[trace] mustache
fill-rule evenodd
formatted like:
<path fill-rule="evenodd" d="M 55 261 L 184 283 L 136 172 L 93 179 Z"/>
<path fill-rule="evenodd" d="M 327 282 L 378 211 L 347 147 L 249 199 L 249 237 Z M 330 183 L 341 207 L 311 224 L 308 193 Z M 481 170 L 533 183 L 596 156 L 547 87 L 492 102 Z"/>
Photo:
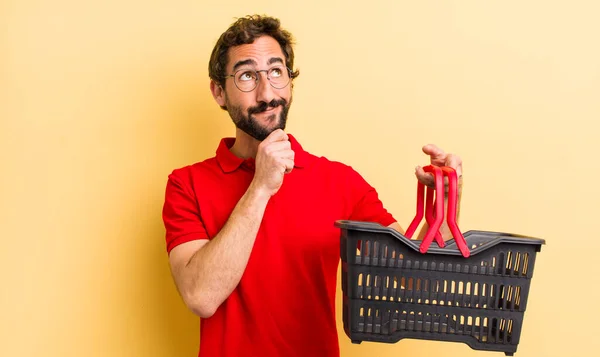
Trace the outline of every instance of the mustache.
<path fill-rule="evenodd" d="M 263 112 L 270 108 L 274 108 L 278 106 L 284 106 L 288 103 L 287 102 L 286 100 L 282 98 L 283 99 L 274 99 L 268 103 L 266 102 L 261 102 L 257 105 L 249 108 L 248 111 L 248 115 L 250 115 Z"/>

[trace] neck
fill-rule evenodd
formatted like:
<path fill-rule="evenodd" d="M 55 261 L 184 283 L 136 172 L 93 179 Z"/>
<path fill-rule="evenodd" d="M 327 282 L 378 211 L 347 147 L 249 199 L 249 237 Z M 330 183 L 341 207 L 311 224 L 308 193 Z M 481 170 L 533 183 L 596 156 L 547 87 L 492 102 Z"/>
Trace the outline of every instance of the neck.
<path fill-rule="evenodd" d="M 236 139 L 234 145 L 230 149 L 231 152 L 238 157 L 244 159 L 251 158 L 255 158 L 258 150 L 258 146 L 261 142 L 252 137 L 244 132 L 238 128 L 236 128 Z"/>

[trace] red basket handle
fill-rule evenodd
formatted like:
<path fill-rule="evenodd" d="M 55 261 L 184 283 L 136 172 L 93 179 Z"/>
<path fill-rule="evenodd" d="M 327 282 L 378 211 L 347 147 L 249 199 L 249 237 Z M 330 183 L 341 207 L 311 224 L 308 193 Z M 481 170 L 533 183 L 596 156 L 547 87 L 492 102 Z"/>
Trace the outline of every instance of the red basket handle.
<path fill-rule="evenodd" d="M 450 167 L 442 167 L 442 169 L 449 180 L 448 205 L 448 213 L 447 222 L 450 230 L 460 251 L 465 258 L 470 257 L 470 251 L 466 243 L 465 239 L 458 226 L 456 219 L 457 219 L 458 203 L 458 177 L 456 171 Z"/>
<path fill-rule="evenodd" d="M 434 196 L 434 189 L 427 186 L 425 209 L 425 218 L 427 223 L 429 227 L 433 226 L 434 222 L 436 222 L 435 217 L 438 215 L 437 208 L 440 205 L 437 200 L 435 206 L 433 202 Z M 441 234 L 439 228 L 435 233 L 435 240 L 439 247 L 445 247 L 445 243 Z M 441 204 L 442 210 L 442 215 L 443 213 L 443 201 Z M 434 211 L 433 207 L 436 207 L 436 211 Z M 443 222 L 443 215 L 442 219 Z M 441 222 L 440 225 L 441 228 Z"/>
<path fill-rule="evenodd" d="M 456 219 L 458 203 L 458 178 L 455 170 L 449 167 L 440 167 L 430 165 L 423 167 L 424 172 L 433 172 L 435 188 L 435 204 L 433 201 L 433 188 L 427 187 L 427 205 L 425 215 L 429 228 L 420 246 L 420 252 L 426 253 L 434 238 L 440 247 L 444 247 L 445 245 L 439 230 L 441 226 L 444 216 L 444 207 L 443 203 L 444 193 L 444 176 L 448 177 L 449 188 L 448 197 L 448 213 L 447 222 L 451 232 L 460 251 L 465 258 L 470 256 L 470 252 L 466 244 L 464 237 L 460 231 L 457 224 Z M 405 233 L 406 237 L 411 238 L 423 217 L 423 208 L 424 185 L 419 180 L 417 191 L 417 210 L 416 215 Z"/>
<path fill-rule="evenodd" d="M 427 189 L 427 215 L 426 220 L 429 226 L 429 228 L 421 244 L 421 250 L 426 252 L 434 237 L 439 235 L 440 239 L 436 239 L 441 248 L 445 245 L 439 232 L 444 216 L 443 203 L 444 191 L 443 172 L 440 167 L 429 165 L 422 168 L 426 172 L 431 172 L 434 177 L 434 183 L 436 187 L 436 193 L 442 192 L 442 194 L 436 194 L 436 204 L 433 205 L 433 191 L 429 186 Z M 424 189 L 425 186 L 419 180 L 417 191 L 417 212 L 415 217 L 405 233 L 406 237 L 411 238 L 419 225 L 423 217 L 423 211 L 424 207 L 423 203 Z M 436 211 L 434 215 L 432 211 L 435 205 Z"/>

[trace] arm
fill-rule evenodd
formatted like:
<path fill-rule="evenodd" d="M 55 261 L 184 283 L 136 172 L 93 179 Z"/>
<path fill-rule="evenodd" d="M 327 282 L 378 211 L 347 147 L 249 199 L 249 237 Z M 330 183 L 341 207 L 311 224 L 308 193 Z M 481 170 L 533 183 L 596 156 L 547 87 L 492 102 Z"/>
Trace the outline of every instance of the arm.
<path fill-rule="evenodd" d="M 179 245 L 170 252 L 169 260 L 173 277 L 180 293 L 185 303 L 194 313 L 203 318 L 211 317 L 218 307 L 228 297 L 238 284 L 245 269 L 268 201 L 270 196 L 251 186 L 237 204 L 225 225 L 217 235 L 211 240 L 196 240 Z"/>
<path fill-rule="evenodd" d="M 256 169 L 254 178 L 248 189 L 234 208 L 228 220 L 219 233 L 210 240 L 196 240 L 179 245 L 171 250 L 169 260 L 174 281 L 186 305 L 196 314 L 203 318 L 210 317 L 237 286 L 247 265 L 268 201 L 279 189 L 283 181 L 284 174 L 293 168 L 293 154 L 287 136 L 283 131 L 279 130 L 274 132 L 259 145 L 256 160 Z"/>

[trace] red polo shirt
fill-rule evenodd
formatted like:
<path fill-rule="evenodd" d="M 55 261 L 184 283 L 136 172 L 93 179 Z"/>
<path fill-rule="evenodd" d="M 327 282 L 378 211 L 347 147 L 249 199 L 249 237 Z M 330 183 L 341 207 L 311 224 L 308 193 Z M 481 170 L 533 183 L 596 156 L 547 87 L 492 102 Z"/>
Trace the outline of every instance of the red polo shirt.
<path fill-rule="evenodd" d="M 326 357 L 339 356 L 339 352 L 335 307 L 337 269 L 340 258 L 339 231 L 334 225 L 335 220 L 344 219 L 377 222 L 387 226 L 396 221 L 382 205 L 374 188 L 349 166 L 310 154 L 290 135 L 291 146 L 295 153 L 295 169 L 285 176 L 281 188 L 269 201 L 245 271 L 238 286 L 211 318 L 201 319 L 200 347 L 199 356 L 205 357 L 224 356 L 247 356 Z M 250 184 L 254 174 L 254 159 L 243 160 L 232 154 L 229 149 L 234 143 L 234 138 L 225 138 L 221 142 L 213 158 L 173 171 L 168 179 L 163 215 L 166 231 L 167 252 L 182 243 L 199 239 L 211 239 L 221 230 L 233 209 Z"/>

